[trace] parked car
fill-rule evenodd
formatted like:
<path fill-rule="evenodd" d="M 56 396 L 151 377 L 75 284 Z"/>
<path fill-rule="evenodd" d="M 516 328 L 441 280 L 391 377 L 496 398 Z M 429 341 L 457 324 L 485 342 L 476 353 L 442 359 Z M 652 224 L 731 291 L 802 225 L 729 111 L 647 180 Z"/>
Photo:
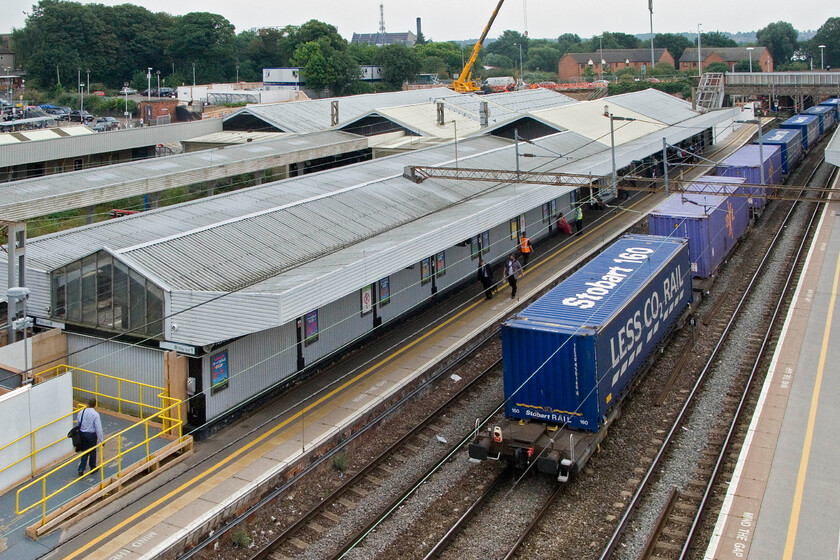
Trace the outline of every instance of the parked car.
<path fill-rule="evenodd" d="M 69 115 L 69 120 L 73 122 L 90 122 L 94 120 L 94 116 L 86 111 L 72 110 Z"/>
<path fill-rule="evenodd" d="M 133 95 L 137 94 L 137 90 L 133 88 L 128 87 L 124 87 L 119 91 L 120 95 Z"/>
<path fill-rule="evenodd" d="M 159 91 L 159 97 L 174 97 L 175 95 L 175 91 L 173 88 L 165 87 L 161 87 Z"/>
<path fill-rule="evenodd" d="M 118 129 L 120 125 L 119 121 L 113 117 L 101 117 L 97 119 L 93 129 L 99 131 L 105 131 Z"/>
<path fill-rule="evenodd" d="M 92 95 L 100 96 L 104 97 L 106 95 L 104 91 L 98 90 L 93 92 L 92 91 Z"/>

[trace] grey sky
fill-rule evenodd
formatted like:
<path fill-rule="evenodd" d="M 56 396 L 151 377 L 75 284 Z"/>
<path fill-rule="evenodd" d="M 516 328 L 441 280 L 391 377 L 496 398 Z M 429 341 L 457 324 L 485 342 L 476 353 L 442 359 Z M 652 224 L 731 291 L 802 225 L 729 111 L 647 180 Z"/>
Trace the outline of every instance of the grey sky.
<path fill-rule="evenodd" d="M 179 15 L 192 11 L 207 11 L 221 14 L 235 25 L 237 32 L 255 27 L 297 25 L 314 18 L 337 26 L 340 34 L 348 38 L 355 32 L 377 32 L 379 25 L 379 0 L 316 0 L 312 2 L 283 0 L 272 2 L 252 0 L 204 0 L 200 2 L 173 3 L 168 0 L 147 0 L 136 3 L 152 11 L 163 11 Z M 506 0 L 490 34 L 492 38 L 507 29 L 525 31 L 525 5 L 527 5 L 527 29 L 531 38 L 554 38 L 568 31 L 587 38 L 607 30 L 633 34 L 649 32 L 648 0 L 591 0 L 587 1 L 539 0 Z M 830 17 L 839 15 L 831 10 L 832 2 L 807 2 L 807 8 L 791 13 L 792 2 L 779 0 L 736 2 L 729 0 L 688 1 L 684 0 L 654 0 L 654 32 L 696 31 L 698 22 L 704 31 L 752 31 L 781 20 L 789 22 L 798 30 L 817 29 Z M 385 8 L 386 31 L 394 32 L 415 30 L 415 17 L 421 17 L 425 37 L 439 41 L 474 38 L 479 36 L 496 4 L 496 0 L 382 0 Z M 0 32 L 23 26 L 26 12 L 31 10 L 34 0 L 5 0 L 0 15 Z M 103 5 L 126 4 L 125 0 L 99 0 Z"/>

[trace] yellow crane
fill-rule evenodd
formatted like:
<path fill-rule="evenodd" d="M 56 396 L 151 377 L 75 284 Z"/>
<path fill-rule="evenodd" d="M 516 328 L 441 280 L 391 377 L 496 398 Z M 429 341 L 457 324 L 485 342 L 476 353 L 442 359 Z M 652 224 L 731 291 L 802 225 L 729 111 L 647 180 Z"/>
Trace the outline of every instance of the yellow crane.
<path fill-rule="evenodd" d="M 453 82 L 452 86 L 455 91 L 459 93 L 466 93 L 478 91 L 481 89 L 477 82 L 471 79 L 472 69 L 476 61 L 479 52 L 502 5 L 504 0 L 499 1 L 486 26 L 482 34 L 476 43 L 469 59 L 465 65 L 457 80 Z"/>

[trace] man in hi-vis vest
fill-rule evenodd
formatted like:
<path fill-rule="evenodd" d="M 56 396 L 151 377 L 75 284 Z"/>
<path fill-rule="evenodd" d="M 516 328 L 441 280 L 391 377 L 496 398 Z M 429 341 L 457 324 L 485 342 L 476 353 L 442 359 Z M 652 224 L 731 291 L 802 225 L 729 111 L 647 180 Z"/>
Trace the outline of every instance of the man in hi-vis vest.
<path fill-rule="evenodd" d="M 520 239 L 520 251 L 523 256 L 523 267 L 527 266 L 529 258 L 533 250 L 530 240 L 527 236 L 525 231 L 522 231 Z"/>

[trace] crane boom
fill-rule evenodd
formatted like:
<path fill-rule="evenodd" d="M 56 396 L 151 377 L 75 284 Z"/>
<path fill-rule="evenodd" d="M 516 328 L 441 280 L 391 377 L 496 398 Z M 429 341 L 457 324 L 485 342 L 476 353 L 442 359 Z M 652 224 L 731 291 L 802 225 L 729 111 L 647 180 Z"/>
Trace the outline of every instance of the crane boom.
<path fill-rule="evenodd" d="M 476 61 L 480 50 L 489 32 L 491 27 L 505 0 L 499 0 L 499 1 L 480 37 L 474 46 L 470 57 L 459 76 L 453 83 L 453 89 L 459 93 L 466 93 L 481 90 L 476 82 L 471 79 L 472 69 Z"/>

